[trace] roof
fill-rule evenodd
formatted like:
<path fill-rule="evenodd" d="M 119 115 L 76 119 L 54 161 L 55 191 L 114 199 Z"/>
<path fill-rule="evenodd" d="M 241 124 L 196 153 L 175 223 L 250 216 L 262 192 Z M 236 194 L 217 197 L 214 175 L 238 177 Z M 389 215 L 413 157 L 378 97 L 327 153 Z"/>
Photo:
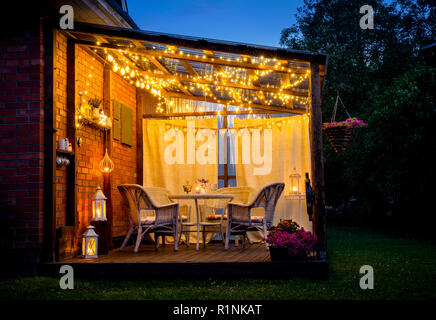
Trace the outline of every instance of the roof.
<path fill-rule="evenodd" d="M 125 11 L 120 7 L 119 2 L 121 1 L 111 0 L 106 0 L 114 10 L 124 18 L 132 27 L 132 28 L 140 30 L 139 29 L 139 28 L 134 21 L 130 16 L 127 11 Z M 127 6 L 127 3 L 124 4 Z"/>
<path fill-rule="evenodd" d="M 91 33 L 142 40 L 157 42 L 165 44 L 170 44 L 202 49 L 207 48 L 213 50 L 236 53 L 243 54 L 263 55 L 267 57 L 273 57 L 287 59 L 295 59 L 318 63 L 324 66 L 327 62 L 328 55 L 326 54 L 298 50 L 294 50 L 276 47 L 251 44 L 228 41 L 198 37 L 172 34 L 135 29 L 130 29 L 111 26 L 107 26 L 85 23 L 75 23 L 75 30 L 79 32 Z"/>
<path fill-rule="evenodd" d="M 132 29 L 83 23 L 75 23 L 75 29 L 66 31 L 77 43 L 86 46 L 94 51 L 113 66 L 113 70 L 119 73 L 132 84 L 150 91 L 161 99 L 168 97 L 179 99 L 197 100 L 235 106 L 281 112 L 304 113 L 310 100 L 310 78 L 311 62 L 320 64 L 321 81 L 323 81 L 328 56 L 324 54 L 226 41 Z"/>

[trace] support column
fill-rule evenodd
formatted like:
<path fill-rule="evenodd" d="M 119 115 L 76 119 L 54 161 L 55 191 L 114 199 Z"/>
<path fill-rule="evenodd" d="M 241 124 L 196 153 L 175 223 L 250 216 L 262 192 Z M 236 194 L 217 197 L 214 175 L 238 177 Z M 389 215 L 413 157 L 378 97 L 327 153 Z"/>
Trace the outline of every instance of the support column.
<path fill-rule="evenodd" d="M 111 179 L 111 173 L 103 173 L 103 192 L 107 198 L 106 202 L 107 224 L 107 232 L 105 232 L 107 239 L 107 243 L 108 249 L 112 249 L 113 247 L 112 231 L 113 221 L 112 190 Z M 111 95 L 111 70 L 108 64 L 104 64 L 103 83 L 103 109 L 105 114 L 112 120 Z M 112 142 L 113 134 L 113 130 L 110 129 L 105 132 L 105 141 L 104 146 L 107 150 L 110 158 L 111 156 Z"/>
<path fill-rule="evenodd" d="M 318 63 L 311 63 L 311 101 L 312 105 L 310 117 L 311 123 L 311 144 L 312 166 L 312 179 L 315 198 L 313 224 L 314 233 L 318 236 L 318 250 L 317 255 L 319 259 L 327 259 L 326 229 L 325 208 L 325 186 L 324 181 L 323 158 L 322 116 L 321 99 L 320 67 Z"/>
<path fill-rule="evenodd" d="M 136 130 L 137 152 L 137 184 L 143 186 L 143 112 L 144 96 L 144 92 L 137 88 L 136 91 Z"/>

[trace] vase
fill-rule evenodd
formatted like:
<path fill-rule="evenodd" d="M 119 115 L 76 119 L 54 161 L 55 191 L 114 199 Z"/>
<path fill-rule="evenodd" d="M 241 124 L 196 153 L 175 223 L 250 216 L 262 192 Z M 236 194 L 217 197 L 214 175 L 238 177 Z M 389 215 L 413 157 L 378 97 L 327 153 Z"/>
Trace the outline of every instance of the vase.
<path fill-rule="evenodd" d="M 269 247 L 269 249 L 271 261 L 298 261 L 305 260 L 307 257 L 305 255 L 301 255 L 289 254 L 288 249 L 289 248 L 279 248 Z"/>
<path fill-rule="evenodd" d="M 192 186 L 188 183 L 189 184 L 183 185 L 183 189 L 186 194 L 189 194 L 191 192 L 192 188 Z"/>

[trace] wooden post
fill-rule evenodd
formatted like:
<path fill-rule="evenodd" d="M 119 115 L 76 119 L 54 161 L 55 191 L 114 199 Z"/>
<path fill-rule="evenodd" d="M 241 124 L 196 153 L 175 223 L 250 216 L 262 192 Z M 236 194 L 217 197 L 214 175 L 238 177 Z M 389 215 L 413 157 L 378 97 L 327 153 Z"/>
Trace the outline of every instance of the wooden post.
<path fill-rule="evenodd" d="M 44 138 L 44 205 L 43 228 L 43 261 L 54 261 L 55 256 L 54 252 L 56 237 L 55 195 L 56 187 L 55 189 L 56 166 L 55 162 L 56 156 L 56 120 L 54 110 L 53 91 L 54 93 L 54 74 L 53 70 L 54 60 L 54 29 L 46 22 L 43 27 L 44 47 Z"/>
<path fill-rule="evenodd" d="M 143 104 L 144 102 L 143 91 L 137 88 L 136 91 L 136 129 L 137 151 L 137 184 L 143 186 Z"/>
<path fill-rule="evenodd" d="M 77 217 L 77 193 L 76 178 L 77 158 L 78 148 L 76 136 L 76 45 L 73 39 L 69 38 L 67 40 L 67 135 L 69 140 L 72 144 L 75 155 L 71 160 L 71 162 L 67 169 L 67 194 L 66 217 L 66 226 L 73 226 L 76 231 L 78 218 Z"/>
<path fill-rule="evenodd" d="M 325 187 L 324 182 L 323 159 L 322 120 L 321 95 L 320 76 L 319 64 L 315 63 L 311 63 L 311 99 L 312 105 L 310 117 L 311 123 L 311 144 L 312 166 L 312 179 L 315 198 L 313 222 L 314 232 L 317 236 L 319 245 L 317 255 L 319 259 L 326 259 L 327 257 L 326 251 L 327 247 L 326 242 L 326 231 L 325 208 L 325 204 L 324 191 Z"/>
<path fill-rule="evenodd" d="M 111 249 L 113 246 L 112 232 L 113 220 L 112 191 L 111 180 L 111 173 L 103 173 L 103 192 L 107 198 L 106 203 L 107 225 L 107 232 L 105 232 L 107 239 L 106 239 L 108 248 Z M 103 83 L 103 109 L 106 115 L 112 120 L 111 97 L 111 70 L 108 64 L 104 64 Z M 112 143 L 113 137 L 113 130 L 108 130 L 103 134 L 105 135 L 104 146 L 107 151 L 109 156 L 111 156 Z"/>

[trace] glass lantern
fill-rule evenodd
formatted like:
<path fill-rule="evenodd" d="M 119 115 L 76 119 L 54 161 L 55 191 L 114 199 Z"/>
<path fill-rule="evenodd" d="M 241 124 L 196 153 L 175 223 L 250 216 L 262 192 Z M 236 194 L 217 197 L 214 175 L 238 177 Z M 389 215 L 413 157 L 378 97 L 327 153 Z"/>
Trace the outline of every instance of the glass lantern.
<path fill-rule="evenodd" d="M 94 227 L 90 225 L 82 236 L 82 254 L 83 258 L 98 258 L 98 238 L 99 236 L 95 233 L 94 228 Z"/>
<path fill-rule="evenodd" d="M 292 172 L 289 177 L 289 191 L 291 195 L 298 195 L 300 194 L 300 190 L 299 188 L 301 176 L 300 175 L 296 170 L 295 166 Z"/>
<path fill-rule="evenodd" d="M 96 190 L 97 190 L 92 199 L 92 216 L 94 221 L 105 221 L 107 220 L 106 215 L 106 201 L 107 199 L 103 193 L 100 187 L 98 186 Z"/>

